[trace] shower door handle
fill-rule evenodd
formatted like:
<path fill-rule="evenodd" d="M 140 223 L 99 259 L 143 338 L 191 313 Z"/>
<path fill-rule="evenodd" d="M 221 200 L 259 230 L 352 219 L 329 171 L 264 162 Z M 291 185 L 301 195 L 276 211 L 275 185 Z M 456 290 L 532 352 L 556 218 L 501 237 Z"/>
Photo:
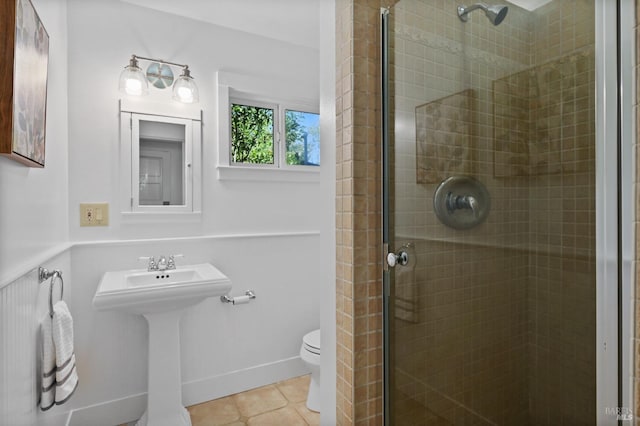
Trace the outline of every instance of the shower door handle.
<path fill-rule="evenodd" d="M 404 249 L 400 249 L 397 254 L 391 252 L 387 254 L 387 263 L 389 267 L 393 267 L 397 264 L 404 266 L 409 262 L 409 255 Z"/>

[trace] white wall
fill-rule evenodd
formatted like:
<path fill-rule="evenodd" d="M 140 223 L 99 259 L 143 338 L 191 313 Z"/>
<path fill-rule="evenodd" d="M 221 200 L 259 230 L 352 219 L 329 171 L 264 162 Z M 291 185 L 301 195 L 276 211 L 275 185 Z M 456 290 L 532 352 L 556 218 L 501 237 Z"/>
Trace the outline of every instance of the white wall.
<path fill-rule="evenodd" d="M 145 9 L 115 0 L 34 0 L 36 6 L 51 36 L 47 129 L 47 167 L 43 170 L 26 168 L 0 157 L 0 300 L 16 310 L 3 309 L 5 329 L 0 330 L 3 393 L 0 424 L 66 424 L 115 424 L 139 417 L 145 404 L 146 372 L 146 326 L 142 318 L 92 310 L 91 301 L 103 271 L 138 267 L 137 256 L 186 253 L 185 262 L 211 261 L 232 278 L 234 295 L 253 288 L 258 298 L 250 304 L 234 307 L 209 299 L 184 316 L 182 324 L 184 397 L 186 404 L 200 402 L 305 372 L 298 356 L 301 336 L 319 326 L 320 286 L 328 272 L 320 272 L 320 218 L 326 213 L 333 217 L 333 205 L 323 205 L 318 182 L 217 181 L 216 97 L 215 74 L 219 70 L 272 77 L 308 87 L 300 98 L 318 98 L 318 51 Z M 132 53 L 188 63 L 200 88 L 203 117 L 203 219 L 186 223 L 121 223 L 119 212 L 119 141 L 117 77 Z M 69 403 L 40 414 L 36 406 L 35 334 L 46 288 L 36 283 L 34 269 L 39 263 L 65 272 L 65 297 L 74 317 L 76 333 L 75 344 L 81 385 Z M 111 227 L 79 228 L 79 202 L 110 202 Z M 16 343 L 10 339 L 17 334 L 8 325 L 23 326 L 25 317 L 30 335 Z M 21 387 L 27 391 L 8 399 L 6 392 Z M 26 374 L 10 374 L 13 368 Z"/>
<path fill-rule="evenodd" d="M 336 197 L 335 190 L 336 163 L 335 158 L 336 145 L 335 138 L 336 132 L 335 61 L 335 0 L 323 0 L 320 4 L 320 64 L 321 130 L 323 169 L 321 175 L 321 191 L 320 196 L 323 206 L 321 224 L 321 292 L 321 332 L 322 340 L 321 363 L 321 425 L 326 426 L 336 425 L 336 278 L 335 201 Z"/>
<path fill-rule="evenodd" d="M 320 325 L 320 283 L 324 281 L 320 271 L 320 218 L 327 210 L 320 199 L 319 182 L 217 180 L 217 116 L 215 74 L 219 70 L 289 81 L 305 87 L 302 99 L 318 99 L 318 51 L 151 10 L 114 0 L 69 0 L 69 235 L 73 244 L 71 260 L 74 291 L 69 303 L 76 325 L 76 352 L 80 382 L 77 393 L 62 410 L 73 410 L 69 424 L 116 424 L 138 418 L 144 408 L 146 383 L 147 329 L 144 318 L 94 310 L 90 304 L 101 276 L 105 271 L 141 267 L 138 256 L 185 253 L 184 263 L 212 262 L 232 279 L 233 294 L 241 294 L 247 289 L 254 289 L 258 298 L 250 304 L 235 307 L 221 304 L 218 299 L 207 300 L 185 315 L 182 324 L 182 361 L 184 404 L 192 404 L 280 380 L 307 371 L 299 359 L 301 337 Z M 189 64 L 200 90 L 200 107 L 203 111 L 203 207 L 201 220 L 186 222 L 127 222 L 120 220 L 119 165 L 118 76 L 132 53 Z M 109 202 L 111 226 L 99 228 L 78 227 L 80 202 Z"/>
<path fill-rule="evenodd" d="M 103 272 L 117 268 L 135 268 L 137 256 L 158 251 L 167 253 L 176 250 L 186 255 L 183 261 L 191 263 L 211 262 L 231 278 L 233 286 L 232 294 L 241 296 L 247 288 L 255 291 L 257 298 L 248 304 L 235 306 L 222 304 L 218 298 L 210 298 L 186 312 L 181 321 L 183 401 L 187 406 L 305 373 L 307 369 L 298 358 L 302 335 L 318 327 L 319 309 L 318 264 L 311 259 L 319 257 L 318 234 L 313 234 L 185 238 L 148 241 L 80 244 L 72 249 L 74 291 L 68 302 L 75 319 L 75 347 L 80 384 L 76 394 L 66 409 L 74 409 L 71 419 L 71 425 L 118 424 L 139 418 L 144 408 L 147 374 L 147 326 L 143 317 L 107 311 L 97 313 L 92 307 L 92 299 Z"/>
<path fill-rule="evenodd" d="M 320 215 L 319 184 L 305 183 L 219 181 L 216 176 L 217 154 L 217 116 L 215 75 L 218 70 L 222 70 L 293 82 L 304 82 L 308 90 L 299 97 L 318 100 L 318 51 L 208 24 L 112 0 L 69 0 L 69 59 L 70 169 L 70 234 L 73 241 L 190 236 L 219 233 L 234 233 L 318 229 Z M 133 224 L 121 222 L 118 190 L 119 172 L 118 155 L 119 141 L 118 100 L 122 96 L 117 89 L 118 76 L 133 53 L 188 64 L 200 90 L 200 107 L 203 111 L 203 220 L 189 223 Z M 111 226 L 100 228 L 79 228 L 79 202 L 109 202 Z"/>
<path fill-rule="evenodd" d="M 47 94 L 47 104 L 45 169 L 28 168 L 4 157 L 0 158 L 0 424 L 17 426 L 39 424 L 37 377 L 37 332 L 40 319 L 48 307 L 48 285 L 38 283 L 38 266 L 61 269 L 67 279 L 71 269 L 69 256 L 66 251 L 68 238 L 68 132 L 67 109 L 67 0 L 33 0 L 34 5 L 50 37 Z"/>
<path fill-rule="evenodd" d="M 41 0 L 34 0 L 34 5 L 50 36 L 49 64 L 48 68 L 45 169 L 28 168 L 8 158 L 0 157 L 0 288 L 16 279 L 51 256 L 58 246 L 67 242 L 68 228 L 68 177 L 67 74 L 67 37 L 66 0 L 47 1 Z"/>
<path fill-rule="evenodd" d="M 50 280 L 40 284 L 38 278 L 38 269 L 36 267 L 13 282 L 0 289 L 0 348 L 0 424 L 15 426 L 37 425 L 44 426 L 42 413 L 37 406 L 39 394 L 39 340 L 38 333 L 40 320 L 48 313 L 48 301 L 50 286 Z M 50 270 L 57 269 L 63 271 L 65 300 L 71 296 L 70 279 L 70 256 L 68 250 L 42 263 L 42 266 Z M 59 299 L 60 283 L 54 284 L 53 303 Z M 55 414 L 49 413 L 47 418 L 56 418 Z"/>

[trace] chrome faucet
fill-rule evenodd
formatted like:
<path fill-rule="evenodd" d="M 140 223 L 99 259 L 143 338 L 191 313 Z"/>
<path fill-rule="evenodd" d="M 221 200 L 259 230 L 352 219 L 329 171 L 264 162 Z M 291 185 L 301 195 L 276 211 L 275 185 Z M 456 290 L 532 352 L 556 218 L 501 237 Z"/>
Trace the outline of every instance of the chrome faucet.
<path fill-rule="evenodd" d="M 158 266 L 153 256 L 142 256 L 144 257 L 139 257 L 138 260 L 143 260 L 148 261 L 147 271 L 149 271 L 149 272 L 158 270 Z"/>
<path fill-rule="evenodd" d="M 476 198 L 470 195 L 469 195 L 465 197 L 467 199 L 467 203 L 469 207 L 473 213 L 474 217 L 478 218 L 480 208 L 478 202 Z"/>
<path fill-rule="evenodd" d="M 160 256 L 157 265 L 157 270 L 162 271 L 168 269 L 167 264 L 167 259 L 164 257 L 166 256 Z"/>
<path fill-rule="evenodd" d="M 168 259 L 163 255 L 161 255 L 156 263 L 154 256 L 140 257 L 139 256 L 139 260 L 143 260 L 148 261 L 148 266 L 147 270 L 150 272 L 155 271 L 159 271 L 172 270 L 176 269 L 175 258 L 184 256 L 181 254 L 170 255 Z"/>
<path fill-rule="evenodd" d="M 478 202 L 476 198 L 470 195 L 460 195 L 456 196 L 451 193 L 449 193 L 446 200 L 447 208 L 452 214 L 455 210 L 462 209 L 470 209 L 475 217 L 478 217 L 480 208 Z"/>
<path fill-rule="evenodd" d="M 176 269 L 175 258 L 178 257 L 183 257 L 183 255 L 181 254 L 170 255 L 167 263 L 167 269 L 173 270 L 171 269 Z"/>

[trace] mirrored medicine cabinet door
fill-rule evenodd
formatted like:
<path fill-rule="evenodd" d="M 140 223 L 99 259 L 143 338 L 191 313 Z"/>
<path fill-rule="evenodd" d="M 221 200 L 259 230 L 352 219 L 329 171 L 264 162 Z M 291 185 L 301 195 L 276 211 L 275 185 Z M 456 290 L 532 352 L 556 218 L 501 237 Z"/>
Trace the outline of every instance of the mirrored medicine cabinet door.
<path fill-rule="evenodd" d="M 200 121 L 186 118 L 134 113 L 121 111 L 122 175 L 123 213 L 189 213 L 199 211 L 200 167 Z"/>

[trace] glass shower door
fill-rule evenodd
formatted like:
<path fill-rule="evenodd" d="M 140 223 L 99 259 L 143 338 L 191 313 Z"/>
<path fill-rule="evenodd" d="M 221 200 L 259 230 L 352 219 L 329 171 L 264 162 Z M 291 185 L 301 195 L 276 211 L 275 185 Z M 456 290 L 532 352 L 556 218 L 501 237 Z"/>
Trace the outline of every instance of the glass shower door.
<path fill-rule="evenodd" d="M 596 424 L 596 210 L 595 5 L 593 1 L 507 2 L 502 6 L 460 8 L 452 1 L 400 0 L 388 11 L 386 45 L 386 196 L 385 238 L 391 252 L 387 287 L 389 294 L 385 308 L 387 412 L 390 425 L 585 425 Z"/>

